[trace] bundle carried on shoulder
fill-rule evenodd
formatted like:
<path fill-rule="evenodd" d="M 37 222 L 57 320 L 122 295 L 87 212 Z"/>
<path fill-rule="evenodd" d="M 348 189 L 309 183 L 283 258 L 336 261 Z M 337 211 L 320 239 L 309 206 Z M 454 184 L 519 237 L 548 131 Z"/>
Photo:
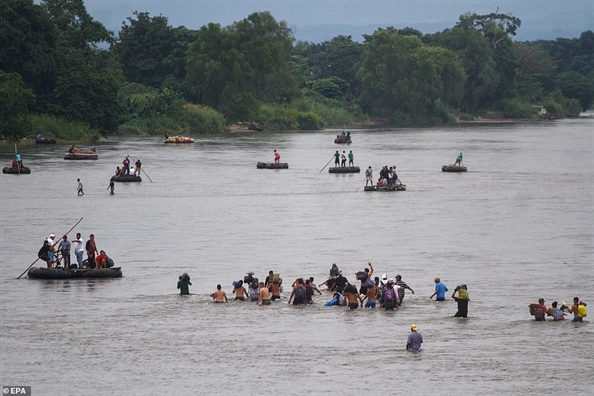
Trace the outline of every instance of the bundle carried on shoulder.
<path fill-rule="evenodd" d="M 280 275 L 278 273 L 274 273 L 272 277 L 272 283 L 277 284 L 281 283 L 280 282 Z"/>
<path fill-rule="evenodd" d="M 579 304 L 577 310 L 577 317 L 582 318 L 586 317 L 587 315 L 587 309 L 585 305 L 581 304 Z"/>
<path fill-rule="evenodd" d="M 356 293 L 358 292 L 356 286 L 352 285 L 353 284 L 349 284 L 345 287 L 344 292 L 347 293 Z"/>

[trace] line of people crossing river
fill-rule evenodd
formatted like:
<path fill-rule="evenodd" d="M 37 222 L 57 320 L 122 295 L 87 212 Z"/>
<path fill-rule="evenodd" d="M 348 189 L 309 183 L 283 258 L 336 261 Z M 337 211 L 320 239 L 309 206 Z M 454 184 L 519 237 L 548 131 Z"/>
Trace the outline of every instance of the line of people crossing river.
<path fill-rule="evenodd" d="M 329 301 L 325 302 L 324 306 L 341 306 L 349 309 L 366 308 L 372 309 L 379 308 L 387 310 L 397 310 L 402 306 L 407 291 L 415 295 L 415 290 L 403 280 L 401 274 L 390 279 L 386 273 L 374 277 L 374 267 L 370 261 L 367 268 L 354 273 L 355 282 L 351 283 L 335 263 L 331 266 L 327 279 L 318 285 L 314 283 L 314 277 L 301 277 L 294 280 L 289 287 L 287 300 L 288 304 L 304 306 L 315 303 L 313 298 L 316 294 L 323 295 L 322 291 L 330 292 L 332 297 Z M 242 279 L 232 282 L 231 298 L 219 283 L 215 291 L 209 295 L 215 303 L 225 303 L 232 299 L 234 301 L 248 301 L 261 305 L 270 305 L 276 300 L 282 300 L 284 293 L 283 278 L 271 269 L 264 281 L 258 279 L 253 272 L 248 272 Z M 466 285 L 457 286 L 451 297 L 458 302 L 458 311 L 454 316 L 467 318 L 469 297 Z M 188 295 L 191 283 L 189 274 L 185 273 L 179 277 L 177 285 L 181 295 Z M 437 296 L 436 301 L 445 301 L 445 294 L 449 289 L 436 277 L 435 292 L 429 298 Z"/>

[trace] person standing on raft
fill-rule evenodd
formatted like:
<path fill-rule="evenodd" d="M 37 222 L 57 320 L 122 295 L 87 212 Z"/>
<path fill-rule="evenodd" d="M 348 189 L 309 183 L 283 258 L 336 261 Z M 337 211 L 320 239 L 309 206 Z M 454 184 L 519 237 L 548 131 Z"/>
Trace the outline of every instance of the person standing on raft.
<path fill-rule="evenodd" d="M 279 151 L 275 149 L 274 152 L 274 163 L 276 164 L 280 164 L 280 160 L 281 156 Z"/>
<path fill-rule="evenodd" d="M 460 152 L 457 157 L 454 166 L 459 165 L 457 166 L 462 166 L 463 155 L 462 152 Z"/>

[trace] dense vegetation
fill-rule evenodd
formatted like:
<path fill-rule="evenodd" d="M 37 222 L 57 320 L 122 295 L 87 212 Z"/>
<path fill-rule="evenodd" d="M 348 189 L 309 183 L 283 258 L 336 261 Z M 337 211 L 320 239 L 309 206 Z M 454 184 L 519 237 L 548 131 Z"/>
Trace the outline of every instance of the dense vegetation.
<path fill-rule="evenodd" d="M 536 104 L 545 106 L 553 117 L 573 116 L 590 107 L 594 99 L 594 33 L 586 31 L 577 39 L 560 38 L 554 41 L 514 42 L 513 38 L 521 25 L 519 18 L 497 13 L 485 15 L 463 14 L 455 26 L 434 34 L 424 34 L 414 29 L 380 28 L 357 43 L 348 36 L 339 36 L 320 44 L 296 41 L 286 23 L 276 21 L 270 13 L 260 11 L 226 27 L 211 23 L 196 30 L 170 26 L 166 17 L 136 12 L 123 23 L 116 36 L 87 13 L 83 0 L 42 0 L 38 5 L 32 0 L 0 0 L 0 138 L 15 141 L 36 133 L 72 141 L 84 136 L 94 140 L 102 134 L 208 134 L 225 132 L 231 123 L 257 122 L 271 129 L 319 129 L 325 126 L 345 126 L 375 118 L 399 125 L 446 123 L 470 119 L 488 110 L 501 111 L 510 118 L 537 118 Z"/>

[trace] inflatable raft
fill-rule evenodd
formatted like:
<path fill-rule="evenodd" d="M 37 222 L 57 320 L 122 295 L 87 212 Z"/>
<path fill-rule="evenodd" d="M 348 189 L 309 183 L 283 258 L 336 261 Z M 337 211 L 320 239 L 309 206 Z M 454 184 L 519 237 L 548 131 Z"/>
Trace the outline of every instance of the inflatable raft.
<path fill-rule="evenodd" d="M 260 169 L 287 169 L 289 168 L 288 163 L 284 163 L 264 162 L 258 162 L 257 164 L 257 168 Z"/>
<path fill-rule="evenodd" d="M 92 151 L 88 150 L 90 151 L 75 151 L 70 153 L 66 153 L 64 157 L 64 160 L 98 160 L 98 155 L 96 152 Z"/>
<path fill-rule="evenodd" d="M 139 176 L 129 175 L 119 176 L 115 176 L 115 175 L 111 177 L 111 180 L 115 182 L 141 182 L 142 180 L 143 179 Z"/>
<path fill-rule="evenodd" d="M 87 279 L 104 278 L 117 278 L 122 277 L 121 267 L 117 267 L 97 269 L 90 269 L 88 268 L 78 269 L 50 268 L 34 267 L 28 271 L 28 277 L 34 279 L 68 279 L 83 278 Z"/>
<path fill-rule="evenodd" d="M 19 168 L 15 167 L 8 167 L 8 166 L 3 168 L 2 173 L 7 174 L 30 174 L 31 170 L 27 167 L 23 166 Z"/>
<path fill-rule="evenodd" d="M 448 164 L 450 165 L 443 165 L 442 167 L 442 171 L 445 172 L 466 172 L 467 170 L 468 169 L 464 166 L 460 166 L 452 164 Z"/>
<path fill-rule="evenodd" d="M 194 143 L 194 139 L 188 137 L 178 136 L 170 136 L 165 139 L 164 143 Z"/>
<path fill-rule="evenodd" d="M 352 143 L 352 142 L 351 138 L 346 136 L 347 135 L 337 135 L 336 140 L 335 138 L 334 143 L 339 144 L 348 144 Z"/>
<path fill-rule="evenodd" d="M 357 166 L 358 167 L 352 166 L 354 167 L 330 167 L 329 169 L 329 173 L 358 173 L 360 172 L 360 168 Z"/>
<path fill-rule="evenodd" d="M 399 184 L 394 184 L 391 186 L 386 185 L 376 186 L 366 186 L 364 187 L 364 191 L 405 191 L 406 189 L 406 185 L 398 183 Z"/>

